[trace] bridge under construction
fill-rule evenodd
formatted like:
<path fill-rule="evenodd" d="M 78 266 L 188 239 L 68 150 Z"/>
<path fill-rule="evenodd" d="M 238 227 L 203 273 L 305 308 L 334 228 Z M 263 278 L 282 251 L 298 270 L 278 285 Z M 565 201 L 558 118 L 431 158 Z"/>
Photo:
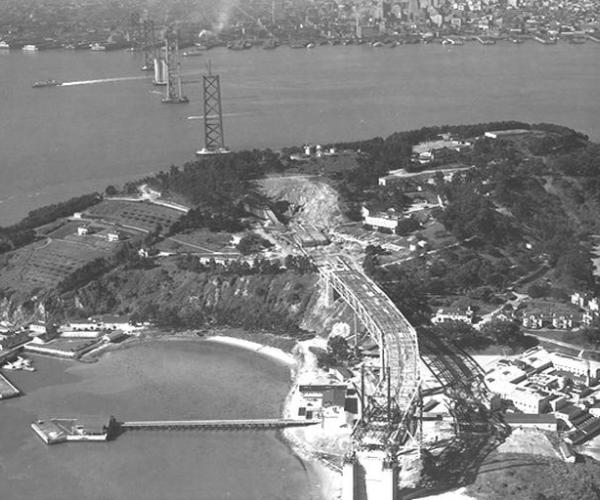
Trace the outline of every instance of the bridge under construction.
<path fill-rule="evenodd" d="M 367 378 L 363 377 L 361 390 L 362 416 L 353 433 L 353 445 L 346 455 L 343 468 L 343 500 L 375 499 L 380 500 L 392 500 L 397 497 L 398 483 L 398 458 L 403 455 L 411 455 L 418 460 L 421 448 L 420 429 L 418 418 L 420 400 L 419 349 L 416 331 L 385 293 L 368 276 L 341 260 L 320 265 L 319 269 L 327 300 L 331 305 L 336 293 L 348 304 L 379 348 L 379 365 L 368 369 Z"/>

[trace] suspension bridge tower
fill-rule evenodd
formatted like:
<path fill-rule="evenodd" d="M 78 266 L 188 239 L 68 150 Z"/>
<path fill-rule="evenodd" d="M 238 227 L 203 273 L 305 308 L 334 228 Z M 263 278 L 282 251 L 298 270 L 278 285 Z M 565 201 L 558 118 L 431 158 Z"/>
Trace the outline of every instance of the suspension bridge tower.
<path fill-rule="evenodd" d="M 183 95 L 180 57 L 179 46 L 179 36 L 177 32 L 173 31 L 168 31 L 165 36 L 165 45 L 166 79 L 165 97 L 162 100 L 163 103 L 188 103 L 189 99 Z"/>
<path fill-rule="evenodd" d="M 142 71 L 153 71 L 154 67 L 154 60 L 156 56 L 156 45 L 154 21 L 145 19 L 142 24 L 142 45 L 144 53 L 144 63 L 142 67 Z"/>
<path fill-rule="evenodd" d="M 225 145 L 223 127 L 223 121 L 220 82 L 219 75 L 213 75 L 209 66 L 208 75 L 203 75 L 203 100 L 204 122 L 204 131 L 205 147 L 195 152 L 199 156 L 207 155 L 224 154 L 229 152 Z"/>

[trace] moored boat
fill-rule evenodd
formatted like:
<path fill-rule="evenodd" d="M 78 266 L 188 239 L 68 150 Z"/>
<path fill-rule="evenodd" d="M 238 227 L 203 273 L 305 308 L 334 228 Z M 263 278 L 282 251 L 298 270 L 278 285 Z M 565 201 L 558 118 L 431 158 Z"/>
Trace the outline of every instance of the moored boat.
<path fill-rule="evenodd" d="M 59 86 L 63 83 L 57 80 L 47 80 L 45 81 L 36 81 L 32 86 L 33 88 L 52 87 Z"/>

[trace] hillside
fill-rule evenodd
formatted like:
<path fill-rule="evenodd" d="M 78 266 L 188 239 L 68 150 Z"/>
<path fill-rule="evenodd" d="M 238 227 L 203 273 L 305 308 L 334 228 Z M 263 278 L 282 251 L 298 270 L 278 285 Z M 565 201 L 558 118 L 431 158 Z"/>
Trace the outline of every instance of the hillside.
<path fill-rule="evenodd" d="M 498 123 L 423 128 L 365 141 L 325 146 L 336 148 L 341 154 L 298 163 L 271 151 L 244 151 L 185 164 L 118 188 L 109 186 L 111 199 L 91 195 L 36 211 L 18 225 L 0 229 L 0 294 L 3 318 L 21 322 L 42 315 L 45 308 L 60 317 L 101 312 L 117 312 L 174 324 L 227 322 L 265 328 L 319 325 L 329 312 L 319 310 L 313 290 L 317 277 L 307 269 L 284 267 L 287 255 L 299 254 L 297 231 L 304 225 L 313 227 L 334 243 L 319 253 L 341 253 L 366 269 L 415 325 L 426 324 L 438 307 L 474 307 L 481 316 L 505 303 L 513 290 L 558 304 L 567 302 L 572 291 L 596 291 L 596 282 L 591 261 L 595 235 L 600 229 L 600 148 L 581 134 L 557 125 L 502 122 Z M 186 214 L 145 200 L 129 201 L 143 184 L 192 208 Z M 362 222 L 363 210 L 386 211 L 398 220 L 396 231 L 375 230 Z M 205 264 L 210 259 L 229 259 L 229 264 Z M 273 268 L 254 263 L 255 259 L 274 262 Z M 64 219 L 78 210 L 83 213 L 76 218 Z M 302 316 L 315 305 L 314 315 Z M 427 148 L 436 148 L 423 160 Z M 171 257 L 156 257 L 160 250 Z M 242 238 L 246 246 L 235 246 Z"/>

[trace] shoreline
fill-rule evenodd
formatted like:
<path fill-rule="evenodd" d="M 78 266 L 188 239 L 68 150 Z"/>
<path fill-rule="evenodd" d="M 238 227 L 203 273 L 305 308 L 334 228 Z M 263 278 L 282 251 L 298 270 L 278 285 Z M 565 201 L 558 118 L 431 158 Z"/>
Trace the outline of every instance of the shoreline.
<path fill-rule="evenodd" d="M 296 358 L 292 355 L 283 351 L 283 350 L 259 343 L 225 335 L 213 335 L 209 337 L 198 337 L 205 342 L 213 342 L 233 346 L 262 355 L 288 366 L 292 372 L 297 363 Z"/>
<path fill-rule="evenodd" d="M 298 384 L 298 377 L 303 366 L 302 359 L 281 349 L 259 342 L 229 336 L 226 329 L 221 336 L 218 329 L 205 335 L 206 330 L 200 329 L 167 334 L 154 330 L 145 333 L 113 348 L 96 352 L 92 359 L 76 361 L 86 363 L 99 361 L 104 355 L 108 353 L 131 348 L 155 341 L 162 342 L 190 341 L 215 343 L 245 350 L 267 358 L 274 362 L 284 365 L 289 369 L 291 378 L 288 393 L 282 402 L 280 412 L 284 417 L 289 416 L 292 396 Z M 291 433 L 283 431 L 278 433 L 283 444 L 304 464 L 308 475 L 317 479 L 318 483 L 315 488 L 319 490 L 321 500 L 333 500 L 339 498 L 339 493 L 341 489 L 341 475 L 319 459 L 318 455 L 313 451 L 310 445 Z M 248 336 L 252 336 L 252 332 L 245 332 Z"/>

